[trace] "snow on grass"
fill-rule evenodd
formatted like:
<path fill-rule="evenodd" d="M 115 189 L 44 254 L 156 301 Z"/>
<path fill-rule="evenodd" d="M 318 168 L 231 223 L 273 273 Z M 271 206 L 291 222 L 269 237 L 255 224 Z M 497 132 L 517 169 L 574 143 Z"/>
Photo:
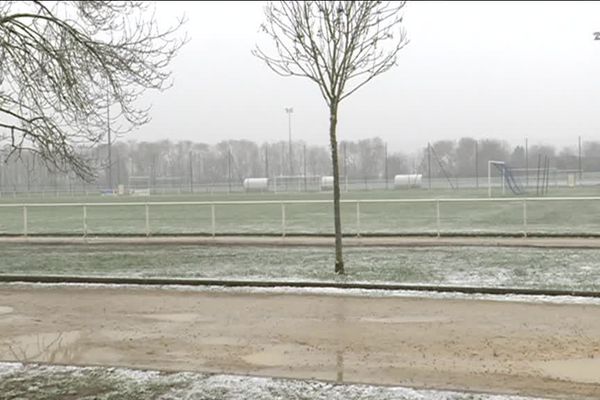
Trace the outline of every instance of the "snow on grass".
<path fill-rule="evenodd" d="M 110 400 L 117 399 L 140 400 L 144 399 L 181 400 L 278 400 L 283 399 L 306 400 L 345 400 L 349 399 L 382 400 L 535 400 L 523 397 L 426 390 L 417 390 L 401 387 L 389 387 L 351 384 L 336 384 L 323 381 L 278 379 L 225 375 L 215 375 L 185 372 L 177 373 L 164 373 L 156 371 L 143 371 L 121 368 L 80 367 L 36 365 L 26 365 L 11 363 L 0 363 L 0 392 L 4 398 L 36 400 L 60 398 L 67 398 L 71 400 Z"/>
<path fill-rule="evenodd" d="M 5 375 L 13 374 L 16 371 L 23 367 L 23 365 L 19 363 L 0 362 L 0 379 Z"/>
<path fill-rule="evenodd" d="M 175 245 L 54 245 L 0 244 L 0 274 L 55 275 L 138 277 L 201 278 L 217 279 L 364 282 L 477 286 L 583 290 L 600 290 L 600 249 L 556 249 L 493 247 L 423 247 L 415 248 L 395 247 L 389 248 L 381 247 L 349 248 L 345 249 L 346 276 L 338 276 L 333 273 L 334 255 L 332 249 L 325 247 L 224 246 Z"/>
<path fill-rule="evenodd" d="M 104 289 L 109 288 L 127 290 L 159 290 L 189 292 L 238 294 L 295 295 L 315 295 L 357 297 L 415 298 L 430 299 L 471 300 L 514 302 L 541 304 L 567 304 L 600 305 L 600 298 L 569 296 L 515 295 L 511 294 L 507 295 L 475 294 L 452 292 L 397 290 L 351 289 L 328 288 L 279 287 L 227 287 L 214 285 L 206 286 L 164 285 L 99 284 L 67 283 L 30 283 L 15 282 L 11 283 L 0 283 L 0 288 L 4 286 L 11 287 L 34 287 L 42 290 L 46 288 L 83 287 L 90 289 Z"/>

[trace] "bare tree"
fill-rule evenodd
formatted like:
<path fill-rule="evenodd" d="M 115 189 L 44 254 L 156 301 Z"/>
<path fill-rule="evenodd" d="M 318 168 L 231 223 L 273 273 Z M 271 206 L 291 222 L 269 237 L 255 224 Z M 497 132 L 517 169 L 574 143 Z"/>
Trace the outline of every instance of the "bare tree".
<path fill-rule="evenodd" d="M 396 64 L 398 52 L 408 43 L 401 25 L 402 19 L 401 12 L 405 2 L 363 1 L 282 1 L 277 3 L 271 2 L 265 9 L 266 22 L 262 26 L 262 31 L 274 42 L 274 49 L 266 51 L 258 45 L 252 53 L 262 60 L 276 73 L 283 76 L 301 76 L 309 79 L 317 84 L 329 110 L 330 127 L 329 131 L 334 182 L 334 214 L 336 255 L 335 273 L 344 274 L 340 209 L 339 170 L 336 132 L 339 103 L 361 87 Z"/>
<path fill-rule="evenodd" d="M 73 170 L 81 177 L 89 178 L 95 174 L 89 160 L 77 149 L 99 143 L 107 132 L 109 106 L 117 110 L 110 113 L 122 123 L 115 134 L 126 132 L 149 121 L 148 109 L 135 104 L 145 89 L 164 89 L 170 86 L 170 73 L 166 68 L 177 52 L 186 41 L 185 37 L 176 37 L 176 32 L 184 22 L 181 18 L 172 27 L 160 29 L 148 3 L 138 2 L 86 1 L 27 2 L 15 1 L 3 1 L 0 5 L 0 147 L 9 158 L 26 150 L 36 153 L 51 168 L 61 170 Z"/>

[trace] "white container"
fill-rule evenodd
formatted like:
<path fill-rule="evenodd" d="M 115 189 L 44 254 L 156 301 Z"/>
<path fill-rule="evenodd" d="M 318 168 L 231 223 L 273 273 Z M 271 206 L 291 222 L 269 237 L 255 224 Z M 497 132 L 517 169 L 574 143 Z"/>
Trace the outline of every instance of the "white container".
<path fill-rule="evenodd" d="M 422 178 L 422 174 L 409 174 L 407 175 L 396 175 L 394 178 L 394 188 L 416 188 L 421 187 Z"/>
<path fill-rule="evenodd" d="M 268 190 L 268 178 L 246 178 L 243 182 L 243 186 L 246 191 L 264 191 Z"/>
<path fill-rule="evenodd" d="M 321 190 L 333 190 L 334 182 L 334 177 L 332 176 L 323 176 L 321 179 Z"/>

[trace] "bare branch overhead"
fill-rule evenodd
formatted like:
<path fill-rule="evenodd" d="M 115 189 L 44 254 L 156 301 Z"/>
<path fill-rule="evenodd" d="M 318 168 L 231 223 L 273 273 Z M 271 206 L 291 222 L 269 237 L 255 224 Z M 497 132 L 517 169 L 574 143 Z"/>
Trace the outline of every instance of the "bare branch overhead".
<path fill-rule="evenodd" d="M 406 2 L 382 1 L 283 1 L 269 3 L 265 10 L 266 20 L 261 29 L 274 43 L 274 48 L 268 51 L 258 45 L 252 53 L 264 61 L 273 71 L 283 76 L 300 76 L 308 78 L 317 84 L 328 105 L 335 104 L 349 96 L 372 79 L 396 65 L 398 52 L 408 43 L 405 32 L 401 25 L 402 19 L 401 11 Z"/>
<path fill-rule="evenodd" d="M 60 170 L 72 169 L 82 177 L 90 177 L 95 172 L 75 148 L 93 145 L 103 140 L 108 122 L 106 111 L 108 107 L 114 108 L 113 115 L 122 122 L 122 126 L 113 128 L 116 134 L 123 133 L 149 121 L 148 109 L 135 104 L 139 97 L 146 89 L 164 90 L 170 86 L 170 71 L 166 68 L 187 38 L 175 35 L 184 22 L 182 18 L 171 27 L 162 30 L 158 25 L 148 3 L 138 2 L 87 1 L 71 2 L 27 2 L 8 1 L 0 3 L 0 148 L 5 150 L 9 157 L 24 150 L 34 151 L 52 168 Z"/>

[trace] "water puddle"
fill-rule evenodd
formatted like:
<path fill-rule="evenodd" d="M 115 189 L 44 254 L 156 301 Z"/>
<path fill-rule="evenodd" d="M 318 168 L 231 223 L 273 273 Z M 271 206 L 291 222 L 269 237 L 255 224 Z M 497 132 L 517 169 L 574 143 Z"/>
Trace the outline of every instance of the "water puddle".
<path fill-rule="evenodd" d="M 600 358 L 589 358 L 585 359 L 575 359 L 559 360 L 535 362 L 531 363 L 540 370 L 544 374 L 550 377 L 558 379 L 584 383 L 600 384 Z"/>
<path fill-rule="evenodd" d="M 151 314 L 143 315 L 144 318 L 152 319 L 161 321 L 170 322 L 210 322 L 210 319 L 203 318 L 199 315 L 194 313 L 170 313 L 166 314 Z"/>
<path fill-rule="evenodd" d="M 0 306 L 0 315 L 3 315 L 12 313 L 15 310 L 11 307 L 5 306 Z"/>
<path fill-rule="evenodd" d="M 360 318 L 359 320 L 364 322 L 368 322 L 390 324 L 397 324 L 420 323 L 445 322 L 449 322 L 449 318 L 445 317 L 437 316 L 393 316 L 389 317 L 368 317 Z"/>
<path fill-rule="evenodd" d="M 17 336 L 12 338 L 0 346 L 0 354 L 3 359 L 9 359 L 20 362 L 29 362 L 33 361 L 48 362 L 65 362 L 74 361 L 80 352 L 76 344 L 81 336 L 80 331 L 65 331 L 63 332 L 56 332 Z"/>
<path fill-rule="evenodd" d="M 282 344 L 280 345 L 274 345 L 263 350 L 242 357 L 242 359 L 248 363 L 259 366 L 267 367 L 274 366 L 297 365 L 304 365 L 310 362 L 312 364 L 326 364 L 331 363 L 331 355 L 307 346 Z M 310 353 L 310 357 L 306 356 Z"/>

